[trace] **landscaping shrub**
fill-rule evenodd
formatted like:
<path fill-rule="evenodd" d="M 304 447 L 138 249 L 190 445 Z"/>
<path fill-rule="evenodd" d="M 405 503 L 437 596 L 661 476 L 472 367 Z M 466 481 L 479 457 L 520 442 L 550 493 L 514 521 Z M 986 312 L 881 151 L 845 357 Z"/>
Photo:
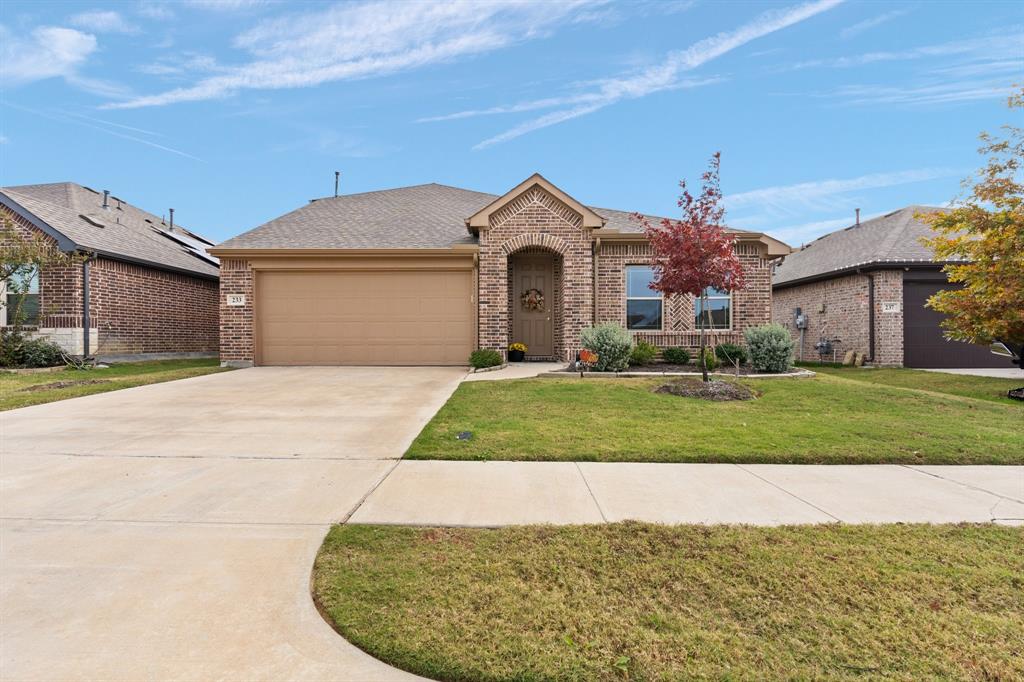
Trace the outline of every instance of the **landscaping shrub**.
<path fill-rule="evenodd" d="M 768 373 L 780 373 L 785 372 L 792 366 L 794 344 L 790 335 L 786 328 L 778 324 L 770 324 L 762 326 L 750 328 L 745 331 L 745 339 L 751 363 L 756 371 Z"/>
<path fill-rule="evenodd" d="M 653 362 L 657 354 L 658 350 L 656 346 L 640 339 L 635 345 L 630 355 L 629 362 L 629 366 L 647 365 Z"/>
<path fill-rule="evenodd" d="M 476 369 L 481 369 L 501 365 L 503 361 L 499 352 L 492 349 L 479 349 L 472 352 L 469 357 L 469 361 L 471 366 Z"/>
<path fill-rule="evenodd" d="M 712 371 L 718 368 L 721 364 L 713 348 L 709 346 L 710 347 L 705 347 L 704 352 L 705 361 L 707 370 Z M 698 353 L 697 368 L 699 371 L 700 367 L 700 358 Z"/>
<path fill-rule="evenodd" d="M 748 357 L 746 349 L 742 346 L 729 343 L 723 343 L 715 346 L 714 351 L 718 359 L 726 366 L 733 366 L 736 361 L 741 365 L 747 363 Z"/>
<path fill-rule="evenodd" d="M 26 338 L 24 334 L 18 330 L 12 329 L 3 329 L 0 333 L 0 367 L 20 367 L 29 368 L 57 366 L 64 364 L 61 346 L 44 339 L 34 339 Z"/>
<path fill-rule="evenodd" d="M 663 359 L 666 363 L 678 365 L 686 365 L 690 360 L 690 353 L 686 348 L 678 347 L 665 348 L 662 354 Z"/>
<path fill-rule="evenodd" d="M 634 341 L 631 334 L 624 328 L 614 323 L 605 323 L 590 328 L 584 329 L 581 333 L 582 344 L 585 348 L 594 352 L 598 355 L 598 360 L 592 368 L 596 371 L 620 371 L 627 368 L 634 345 Z"/>

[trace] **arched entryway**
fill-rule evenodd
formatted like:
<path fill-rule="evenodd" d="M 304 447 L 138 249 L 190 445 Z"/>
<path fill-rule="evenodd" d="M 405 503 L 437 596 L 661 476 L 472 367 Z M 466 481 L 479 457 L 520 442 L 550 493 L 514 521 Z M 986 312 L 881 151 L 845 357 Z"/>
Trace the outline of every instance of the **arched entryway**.
<path fill-rule="evenodd" d="M 562 258 L 558 253 L 542 247 L 527 247 L 508 256 L 509 328 L 509 343 L 524 343 L 527 347 L 527 358 L 533 360 L 553 360 L 562 357 Z"/>

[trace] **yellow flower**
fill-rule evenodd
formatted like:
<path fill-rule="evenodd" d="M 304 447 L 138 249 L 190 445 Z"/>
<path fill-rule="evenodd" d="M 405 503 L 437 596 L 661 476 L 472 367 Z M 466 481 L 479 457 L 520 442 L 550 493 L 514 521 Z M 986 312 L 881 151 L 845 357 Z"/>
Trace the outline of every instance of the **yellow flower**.
<path fill-rule="evenodd" d="M 525 344 L 517 342 L 510 345 L 509 348 L 510 351 L 520 351 L 525 353 L 527 351 L 527 347 Z"/>

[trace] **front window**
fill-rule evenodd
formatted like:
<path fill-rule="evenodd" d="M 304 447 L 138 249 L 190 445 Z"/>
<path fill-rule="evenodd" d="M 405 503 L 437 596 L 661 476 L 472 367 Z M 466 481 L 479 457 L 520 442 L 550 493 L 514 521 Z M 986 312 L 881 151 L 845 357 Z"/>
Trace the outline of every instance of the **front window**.
<path fill-rule="evenodd" d="M 699 329 L 703 320 L 704 329 L 721 330 L 727 330 L 731 328 L 731 294 L 714 288 L 710 287 L 705 290 L 706 298 L 696 298 L 694 303 L 695 321 L 695 328 Z"/>
<path fill-rule="evenodd" d="M 660 330 L 662 326 L 663 302 L 662 295 L 650 287 L 654 277 L 654 269 L 649 266 L 626 266 L 626 327 L 631 330 Z"/>
<path fill-rule="evenodd" d="M 39 298 L 39 276 L 38 269 L 34 266 L 25 266 L 14 273 L 4 285 L 5 294 L 4 309 L 6 325 L 13 326 L 19 323 L 28 326 L 38 326 L 40 309 Z"/>

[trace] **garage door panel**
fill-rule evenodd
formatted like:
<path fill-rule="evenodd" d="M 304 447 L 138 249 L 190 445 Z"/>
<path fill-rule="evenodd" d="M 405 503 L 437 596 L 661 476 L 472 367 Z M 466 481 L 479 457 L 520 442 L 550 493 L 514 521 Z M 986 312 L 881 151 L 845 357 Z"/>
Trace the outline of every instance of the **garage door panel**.
<path fill-rule="evenodd" d="M 1005 360 L 990 353 L 987 347 L 945 339 L 941 323 L 945 315 L 925 306 L 927 301 L 934 293 L 954 287 L 945 283 L 904 281 L 904 365 L 908 367 L 932 368 L 1007 367 Z"/>
<path fill-rule="evenodd" d="M 473 346 L 472 274 L 468 271 L 446 271 L 308 272 L 260 272 L 257 276 L 257 342 L 260 365 L 304 365 L 463 365 Z"/>

